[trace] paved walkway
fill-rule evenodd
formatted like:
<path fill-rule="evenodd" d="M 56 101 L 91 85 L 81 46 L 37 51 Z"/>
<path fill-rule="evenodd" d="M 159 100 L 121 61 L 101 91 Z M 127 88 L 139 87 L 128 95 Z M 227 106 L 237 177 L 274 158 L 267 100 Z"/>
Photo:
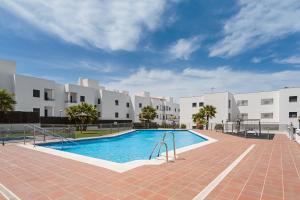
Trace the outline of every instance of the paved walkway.
<path fill-rule="evenodd" d="M 22 199 L 26 200 L 47 199 L 57 199 L 61 200 L 70 199 L 74 200 L 87 199 L 153 199 L 157 200 L 164 199 L 192 199 L 252 144 L 257 144 L 254 148 L 220 184 L 208 195 L 207 199 L 298 199 L 300 192 L 300 146 L 295 143 L 288 141 L 285 135 L 277 135 L 272 141 L 264 140 L 245 139 L 208 131 L 200 131 L 220 141 L 179 155 L 180 159 L 173 163 L 168 163 L 157 166 L 143 166 L 121 174 L 106 169 L 51 155 L 12 145 L 0 147 L 0 182 Z"/>

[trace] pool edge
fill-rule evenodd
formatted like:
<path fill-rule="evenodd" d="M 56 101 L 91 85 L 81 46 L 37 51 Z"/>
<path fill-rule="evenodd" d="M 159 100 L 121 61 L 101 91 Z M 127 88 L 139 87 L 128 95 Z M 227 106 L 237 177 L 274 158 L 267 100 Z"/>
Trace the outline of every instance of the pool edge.
<path fill-rule="evenodd" d="M 164 154 L 157 159 L 149 160 L 137 160 L 124 163 L 119 163 L 106 160 L 97 158 L 94 158 L 77 154 L 53 149 L 41 146 L 36 145 L 36 146 L 29 144 L 23 145 L 25 144 L 18 144 L 18 146 L 29 149 L 34 150 L 45 153 L 77 161 L 95 166 L 105 168 L 111 170 L 115 172 L 122 173 L 140 166 L 149 165 L 159 165 L 165 162 Z M 194 134 L 195 134 L 208 140 L 195 144 L 176 149 L 177 155 L 197 148 L 219 141 L 215 139 L 201 133 L 191 130 L 187 130 Z M 109 136 L 110 137 L 114 137 L 132 132 L 137 130 L 132 130 Z M 173 149 L 167 152 L 169 155 L 173 155 Z M 175 158 L 170 156 L 171 160 Z M 106 138 L 104 137 L 96 137 L 99 138 Z M 96 139 L 94 138 L 88 138 L 91 139 Z"/>

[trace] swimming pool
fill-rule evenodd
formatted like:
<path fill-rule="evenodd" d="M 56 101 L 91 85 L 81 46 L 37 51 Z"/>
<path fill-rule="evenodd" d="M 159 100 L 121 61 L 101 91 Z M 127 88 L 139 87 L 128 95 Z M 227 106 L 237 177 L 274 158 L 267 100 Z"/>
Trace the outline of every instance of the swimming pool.
<path fill-rule="evenodd" d="M 90 157 L 95 158 L 106 160 L 118 163 L 124 163 L 132 161 L 141 160 L 148 160 L 151 152 L 157 142 L 161 140 L 165 132 L 169 132 L 171 130 L 137 130 L 124 134 L 113 137 L 80 140 L 76 141 L 76 144 L 65 144 L 62 146 L 61 142 L 53 143 L 40 144 L 40 146 L 58 150 Z M 207 141 L 207 139 L 189 131 L 183 130 L 172 130 L 175 135 L 176 149 L 196 144 Z M 166 138 L 166 142 L 168 146 L 169 150 L 173 150 L 172 139 L 171 133 Z M 162 147 L 162 153 L 164 150 Z"/>

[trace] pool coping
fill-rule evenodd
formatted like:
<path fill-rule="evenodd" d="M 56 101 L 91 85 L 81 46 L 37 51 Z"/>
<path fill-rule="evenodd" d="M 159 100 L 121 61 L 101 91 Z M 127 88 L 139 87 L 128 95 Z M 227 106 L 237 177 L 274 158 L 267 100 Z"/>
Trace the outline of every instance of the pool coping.
<path fill-rule="evenodd" d="M 119 163 L 106 160 L 97 158 L 94 158 L 77 154 L 53 149 L 41 146 L 35 146 L 31 144 L 18 144 L 18 146 L 29 149 L 65 158 L 77 161 L 95 166 L 105 168 L 111 170 L 115 172 L 122 173 L 135 168 L 146 165 L 159 165 L 163 163 L 166 163 L 165 154 L 163 154 L 159 157 L 155 159 L 149 160 L 136 160 L 124 163 Z M 192 130 L 187 130 L 208 140 L 202 142 L 191 145 L 176 149 L 177 156 L 176 158 L 180 157 L 177 155 L 203 146 L 219 141 L 218 140 Z M 96 137 L 84 139 L 80 140 L 86 140 L 100 138 L 105 138 L 114 137 L 125 134 L 136 130 L 131 130 L 120 133 L 107 136 Z M 169 150 L 168 153 L 169 157 L 169 161 L 174 161 L 173 150 Z M 167 128 L 162 130 L 168 130 Z M 174 129 L 169 129 L 172 130 Z"/>

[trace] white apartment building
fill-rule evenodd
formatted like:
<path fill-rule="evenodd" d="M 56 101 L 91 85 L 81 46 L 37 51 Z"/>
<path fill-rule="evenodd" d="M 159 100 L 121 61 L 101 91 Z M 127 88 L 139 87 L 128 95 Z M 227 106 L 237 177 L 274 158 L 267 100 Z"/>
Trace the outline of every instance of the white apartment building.
<path fill-rule="evenodd" d="M 140 121 L 139 118 L 142 108 L 147 106 L 151 106 L 155 109 L 157 114 L 155 119 L 153 121 L 159 124 L 165 123 L 168 124 L 172 124 L 174 120 L 178 125 L 179 121 L 179 115 L 180 111 L 179 104 L 174 102 L 172 97 L 165 98 L 163 97 L 151 97 L 149 92 L 142 92 L 140 93 L 139 93 L 134 96 L 135 120 L 136 122 Z"/>
<path fill-rule="evenodd" d="M 97 109 L 99 119 L 104 120 L 131 120 L 139 123 L 139 115 L 142 108 L 148 105 L 150 105 L 157 109 L 157 118 L 153 121 L 160 124 L 164 122 L 169 124 L 172 123 L 170 116 L 175 116 L 178 124 L 179 122 L 179 104 L 174 103 L 172 98 L 165 99 L 167 98 L 150 97 L 150 93 L 144 92 L 135 96 L 134 105 L 132 102 L 128 91 L 108 90 L 104 87 L 100 86 L 98 81 L 89 79 L 79 78 L 78 83 L 76 84 L 59 84 L 54 81 L 16 74 L 16 62 L 0 60 L 0 88 L 3 88 L 15 94 L 15 99 L 17 103 L 15 107 L 15 111 L 39 112 L 41 116 L 48 116 L 65 117 L 65 108 L 84 102 L 94 105 Z"/>
<path fill-rule="evenodd" d="M 229 92 L 206 94 L 202 96 L 188 97 L 184 97 L 180 98 L 180 106 L 181 110 L 180 115 L 180 123 L 185 124 L 187 128 L 191 128 L 195 126 L 195 124 L 192 119 L 193 114 L 199 111 L 200 108 L 205 105 L 212 105 L 216 107 L 217 112 L 216 117 L 210 120 L 211 123 L 220 123 L 228 121 L 235 121 L 238 119 L 259 119 L 262 123 L 271 124 L 286 125 L 292 123 L 294 126 L 299 127 L 300 105 L 300 88 L 284 88 L 276 91 L 243 93 L 233 94 Z"/>
<path fill-rule="evenodd" d="M 58 116 L 65 117 L 65 109 L 70 106 L 83 102 L 94 105 L 97 109 L 99 119 L 106 120 L 134 120 L 134 110 L 128 91 L 113 91 L 107 90 L 99 85 L 98 81 L 95 80 L 79 78 L 78 83 L 76 84 L 59 84 L 54 81 L 16 74 L 16 63 L 14 62 L 0 60 L 0 88 L 3 88 L 15 94 L 15 99 L 17 103 L 14 110 L 18 111 L 39 112 L 41 116 Z"/>

